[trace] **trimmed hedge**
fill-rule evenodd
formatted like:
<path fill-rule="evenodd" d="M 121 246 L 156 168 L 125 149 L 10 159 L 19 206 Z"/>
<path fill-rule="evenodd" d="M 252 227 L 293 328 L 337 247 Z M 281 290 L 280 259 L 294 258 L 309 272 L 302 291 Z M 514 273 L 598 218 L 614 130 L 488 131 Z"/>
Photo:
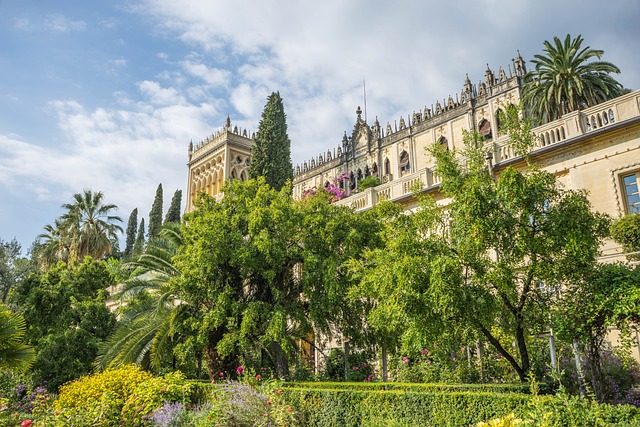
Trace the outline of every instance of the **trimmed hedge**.
<path fill-rule="evenodd" d="M 286 387 L 284 391 L 288 402 L 297 409 L 301 425 L 323 427 L 348 427 L 398 425 L 409 427 L 418 426 L 466 427 L 480 421 L 498 417 L 511 412 L 520 413 L 531 399 L 530 395 L 518 393 L 458 392 L 420 392 L 397 389 L 387 390 L 373 389 L 366 391 L 361 390 L 304 388 Z"/>
<path fill-rule="evenodd" d="M 460 392 L 464 391 L 498 393 L 515 393 L 530 394 L 530 383 L 472 384 L 427 383 L 372 382 L 288 382 L 283 384 L 284 387 L 330 390 L 360 390 L 364 391 L 379 390 L 393 390 L 412 391 L 420 393 L 429 392 Z M 547 394 L 551 393 L 545 383 L 538 383 L 539 391 L 540 394 Z"/>

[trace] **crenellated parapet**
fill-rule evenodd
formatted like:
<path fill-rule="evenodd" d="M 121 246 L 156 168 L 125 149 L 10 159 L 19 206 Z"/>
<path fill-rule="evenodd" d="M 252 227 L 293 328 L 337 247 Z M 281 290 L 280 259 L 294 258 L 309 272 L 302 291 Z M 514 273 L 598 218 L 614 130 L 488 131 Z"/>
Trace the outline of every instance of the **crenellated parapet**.
<path fill-rule="evenodd" d="M 403 152 L 409 151 L 399 149 L 388 156 L 374 154 L 391 145 L 399 144 L 420 134 L 425 134 L 432 130 L 430 138 L 434 142 L 439 139 L 452 143 L 460 127 L 477 130 L 489 138 L 493 137 L 498 126 L 497 111 L 507 104 L 519 102 L 519 93 L 526 70 L 525 62 L 518 51 L 516 56 L 505 69 L 501 65 L 495 73 L 487 64 L 483 79 L 474 85 L 467 74 L 460 92 L 445 98 L 392 121 L 387 121 L 385 126 L 381 126 L 377 116 L 371 127 L 362 118 L 360 106 L 356 111 L 357 116 L 353 131 L 349 135 L 345 131 L 340 143 L 331 150 L 297 164 L 294 168 L 294 183 L 307 181 L 315 175 L 326 175 L 330 169 L 335 169 L 334 174 L 349 172 L 357 165 L 362 168 L 382 165 L 394 158 L 398 167 L 403 168 L 406 161 L 400 161 Z M 392 179 L 393 173 L 389 172 L 384 174 L 387 180 Z M 420 153 L 413 153 L 413 158 L 417 157 Z M 460 117 L 467 117 L 461 121 Z"/>
<path fill-rule="evenodd" d="M 255 138 L 255 133 L 251 133 L 245 128 L 239 128 L 237 125 L 232 127 L 230 117 L 227 115 L 225 126 L 216 130 L 206 137 L 195 144 L 191 141 L 188 147 L 189 162 L 200 157 L 210 151 L 216 149 L 216 147 L 229 141 L 236 141 L 243 144 L 247 144 L 249 140 L 253 141 Z"/>

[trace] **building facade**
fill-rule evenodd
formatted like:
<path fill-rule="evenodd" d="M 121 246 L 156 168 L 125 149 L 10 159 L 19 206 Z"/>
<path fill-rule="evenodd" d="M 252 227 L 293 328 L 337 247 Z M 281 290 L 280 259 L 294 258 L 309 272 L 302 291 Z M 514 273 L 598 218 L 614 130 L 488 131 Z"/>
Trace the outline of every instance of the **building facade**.
<path fill-rule="evenodd" d="M 345 133 L 340 144 L 294 167 L 293 196 L 300 199 L 308 190 L 324 188 L 334 184 L 342 188 L 347 195 L 336 204 L 349 206 L 356 212 L 367 210 L 385 199 L 400 203 L 408 210 L 416 208 L 415 189 L 428 193 L 442 204 L 448 203 L 439 192 L 440 182 L 427 148 L 436 143 L 449 150 L 462 148 L 464 131 L 477 131 L 484 136 L 488 163 L 498 175 L 507 165 L 523 170 L 529 167 L 524 158 L 516 155 L 508 136 L 499 132 L 500 110 L 519 103 L 526 67 L 519 53 L 506 70 L 500 67 L 496 74 L 487 66 L 483 80 L 474 86 L 467 75 L 460 94 L 452 97 L 383 125 L 376 118 L 371 126 L 366 121 L 359 106 L 351 135 Z M 592 107 L 567 114 L 556 120 L 532 129 L 537 141 L 528 159 L 538 167 L 553 174 L 566 189 L 587 190 L 593 209 L 615 218 L 632 213 L 640 213 L 640 91 L 635 91 Z M 187 211 L 192 210 L 195 197 L 200 191 L 219 198 L 222 185 L 226 179 L 246 179 L 253 139 L 232 126 L 228 118 L 225 127 L 194 146 L 189 144 L 189 176 L 187 198 Z M 600 256 L 602 262 L 627 261 L 621 247 L 610 239 L 603 243 Z M 358 183 L 370 176 L 378 177 L 379 185 L 361 190 Z M 326 348 L 341 345 L 336 342 L 320 342 L 320 337 L 316 337 L 316 345 Z M 634 355 L 640 361 L 640 335 Z"/>

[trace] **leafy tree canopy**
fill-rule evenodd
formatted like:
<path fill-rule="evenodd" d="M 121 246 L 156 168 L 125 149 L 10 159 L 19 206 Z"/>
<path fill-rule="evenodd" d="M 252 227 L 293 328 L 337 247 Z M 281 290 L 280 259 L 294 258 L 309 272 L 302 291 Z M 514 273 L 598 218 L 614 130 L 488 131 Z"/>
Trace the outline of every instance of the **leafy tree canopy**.
<path fill-rule="evenodd" d="M 100 342 L 110 334 L 115 324 L 115 315 L 110 312 L 105 303 L 108 296 L 106 288 L 114 284 L 104 261 L 96 261 L 87 257 L 83 262 L 72 269 L 66 264 L 60 262 L 45 273 L 35 274 L 20 283 L 11 293 L 10 300 L 23 314 L 27 324 L 26 339 L 28 343 L 37 349 L 37 357 L 32 369 L 39 382 L 45 382 L 50 389 L 56 389 L 60 384 L 90 372 Z"/>
<path fill-rule="evenodd" d="M 554 36 L 553 43 L 544 41 L 544 55 L 535 55 L 532 61 L 536 68 L 525 75 L 525 85 L 523 93 L 523 98 L 529 112 L 538 119 L 544 122 L 552 121 L 567 113 L 595 105 L 604 101 L 617 97 L 623 93 L 623 87 L 609 74 L 620 73 L 620 69 L 610 62 L 601 61 L 604 51 L 581 46 L 584 40 L 579 34 L 575 39 L 568 34 L 563 41 Z"/>
<path fill-rule="evenodd" d="M 607 224 L 606 217 L 591 212 L 589 203 L 584 192 L 562 190 L 553 175 L 536 169 L 523 173 L 511 168 L 503 169 L 496 178 L 488 171 L 482 146 L 483 138 L 478 134 L 470 133 L 465 136 L 465 148 L 462 152 L 444 151 L 435 145 L 429 151 L 436 160 L 438 174 L 442 178 L 441 193 L 450 203 L 444 207 L 429 196 L 421 197 L 421 209 L 411 215 L 396 215 L 386 222 L 385 247 L 365 254 L 353 267 L 360 280 L 359 297 L 373 298 L 377 303 L 369 315 L 371 323 L 388 335 L 409 336 L 419 327 L 434 336 L 447 329 L 460 332 L 465 329 L 483 337 L 511 364 L 521 379 L 525 380 L 531 365 L 527 342 L 532 335 L 542 330 L 548 316 L 547 306 L 549 295 L 543 289 L 578 280 L 595 262 L 600 237 L 604 235 Z M 517 351 L 511 348 L 515 341 Z"/>
<path fill-rule="evenodd" d="M 286 115 L 284 111 L 283 101 L 278 92 L 273 92 L 268 98 L 262 114 L 251 155 L 251 162 L 249 168 L 249 178 L 255 178 L 263 176 L 268 184 L 277 190 L 281 189 L 287 181 L 291 181 L 293 177 L 293 167 L 291 161 L 291 142 L 287 133 Z"/>
<path fill-rule="evenodd" d="M 235 366 L 233 355 L 243 355 L 245 362 L 257 364 L 263 351 L 280 376 L 288 375 L 288 365 L 296 340 L 309 340 L 314 329 L 329 333 L 331 325 L 349 325 L 356 330 L 361 321 L 344 302 L 347 278 L 343 263 L 375 238 L 374 228 L 366 215 L 352 215 L 349 209 L 328 204 L 328 198 L 311 198 L 299 203 L 292 200 L 289 186 L 276 191 L 262 178 L 245 182 L 233 181 L 224 188 L 225 197 L 220 202 L 205 196 L 199 199 L 195 210 L 186 216 L 183 232 L 184 245 L 176 258 L 176 267 L 183 273 L 174 281 L 179 299 L 187 303 L 191 312 L 191 326 L 197 334 L 196 341 L 203 347 L 211 374 Z"/>
<path fill-rule="evenodd" d="M 163 190 L 161 182 L 157 188 L 153 204 L 151 210 L 149 214 L 148 233 L 148 238 L 151 239 L 157 237 L 159 233 L 160 229 L 162 225 L 163 201 Z"/>

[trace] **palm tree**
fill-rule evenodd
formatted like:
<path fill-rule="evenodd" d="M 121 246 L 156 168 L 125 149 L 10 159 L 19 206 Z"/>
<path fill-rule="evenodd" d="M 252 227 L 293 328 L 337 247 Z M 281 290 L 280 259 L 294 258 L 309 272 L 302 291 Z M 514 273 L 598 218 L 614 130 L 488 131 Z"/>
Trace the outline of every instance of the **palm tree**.
<path fill-rule="evenodd" d="M 150 241 L 144 253 L 134 262 L 127 264 L 133 271 L 133 277 L 125 282 L 113 298 L 124 306 L 132 302 L 136 296 L 145 295 L 148 300 L 125 311 L 115 332 L 101 345 L 96 363 L 97 367 L 104 369 L 128 363 L 143 364 L 148 360 L 155 369 L 159 367 L 169 347 L 169 341 L 173 336 L 174 325 L 181 313 L 180 302 L 170 288 L 169 281 L 181 273 L 173 266 L 172 261 L 182 243 L 180 224 L 171 222 L 163 225 L 158 237 Z"/>
<path fill-rule="evenodd" d="M 588 107 L 616 97 L 623 93 L 623 87 L 609 73 L 620 73 L 619 68 L 611 63 L 600 60 L 605 51 L 592 49 L 588 47 L 582 48 L 583 39 L 580 35 L 574 39 L 568 34 L 563 43 L 558 37 L 554 37 L 554 43 L 544 42 L 545 55 L 535 55 L 532 61 L 536 68 L 526 74 L 523 92 L 523 100 L 529 113 L 543 122 L 552 121 L 569 112 Z M 587 62 L 596 57 L 597 61 Z"/>
<path fill-rule="evenodd" d="M 35 352 L 33 348 L 24 343 L 24 337 L 26 329 L 25 320 L 20 314 L 12 312 L 5 305 L 0 303 L 0 368 L 21 369 L 26 369 L 31 365 L 35 358 Z"/>
<path fill-rule="evenodd" d="M 64 232 L 65 226 L 60 218 L 54 221 L 54 226 L 48 224 L 43 228 L 45 232 L 38 235 L 34 250 L 34 257 L 37 261 L 39 266 L 43 269 L 47 269 L 60 260 L 66 262 L 69 260 L 70 252 L 70 240 Z"/>
<path fill-rule="evenodd" d="M 122 233 L 123 229 L 117 223 L 122 222 L 121 218 L 110 213 L 118 208 L 115 204 L 103 204 L 103 192 L 94 192 L 85 189 L 82 193 L 76 193 L 73 197 L 74 203 L 61 205 L 69 211 L 61 217 L 61 224 L 63 228 L 63 233 L 71 239 L 71 246 L 73 253 L 71 258 L 80 260 L 87 256 L 99 259 L 112 252 L 113 243 L 117 240 L 117 232 Z"/>

